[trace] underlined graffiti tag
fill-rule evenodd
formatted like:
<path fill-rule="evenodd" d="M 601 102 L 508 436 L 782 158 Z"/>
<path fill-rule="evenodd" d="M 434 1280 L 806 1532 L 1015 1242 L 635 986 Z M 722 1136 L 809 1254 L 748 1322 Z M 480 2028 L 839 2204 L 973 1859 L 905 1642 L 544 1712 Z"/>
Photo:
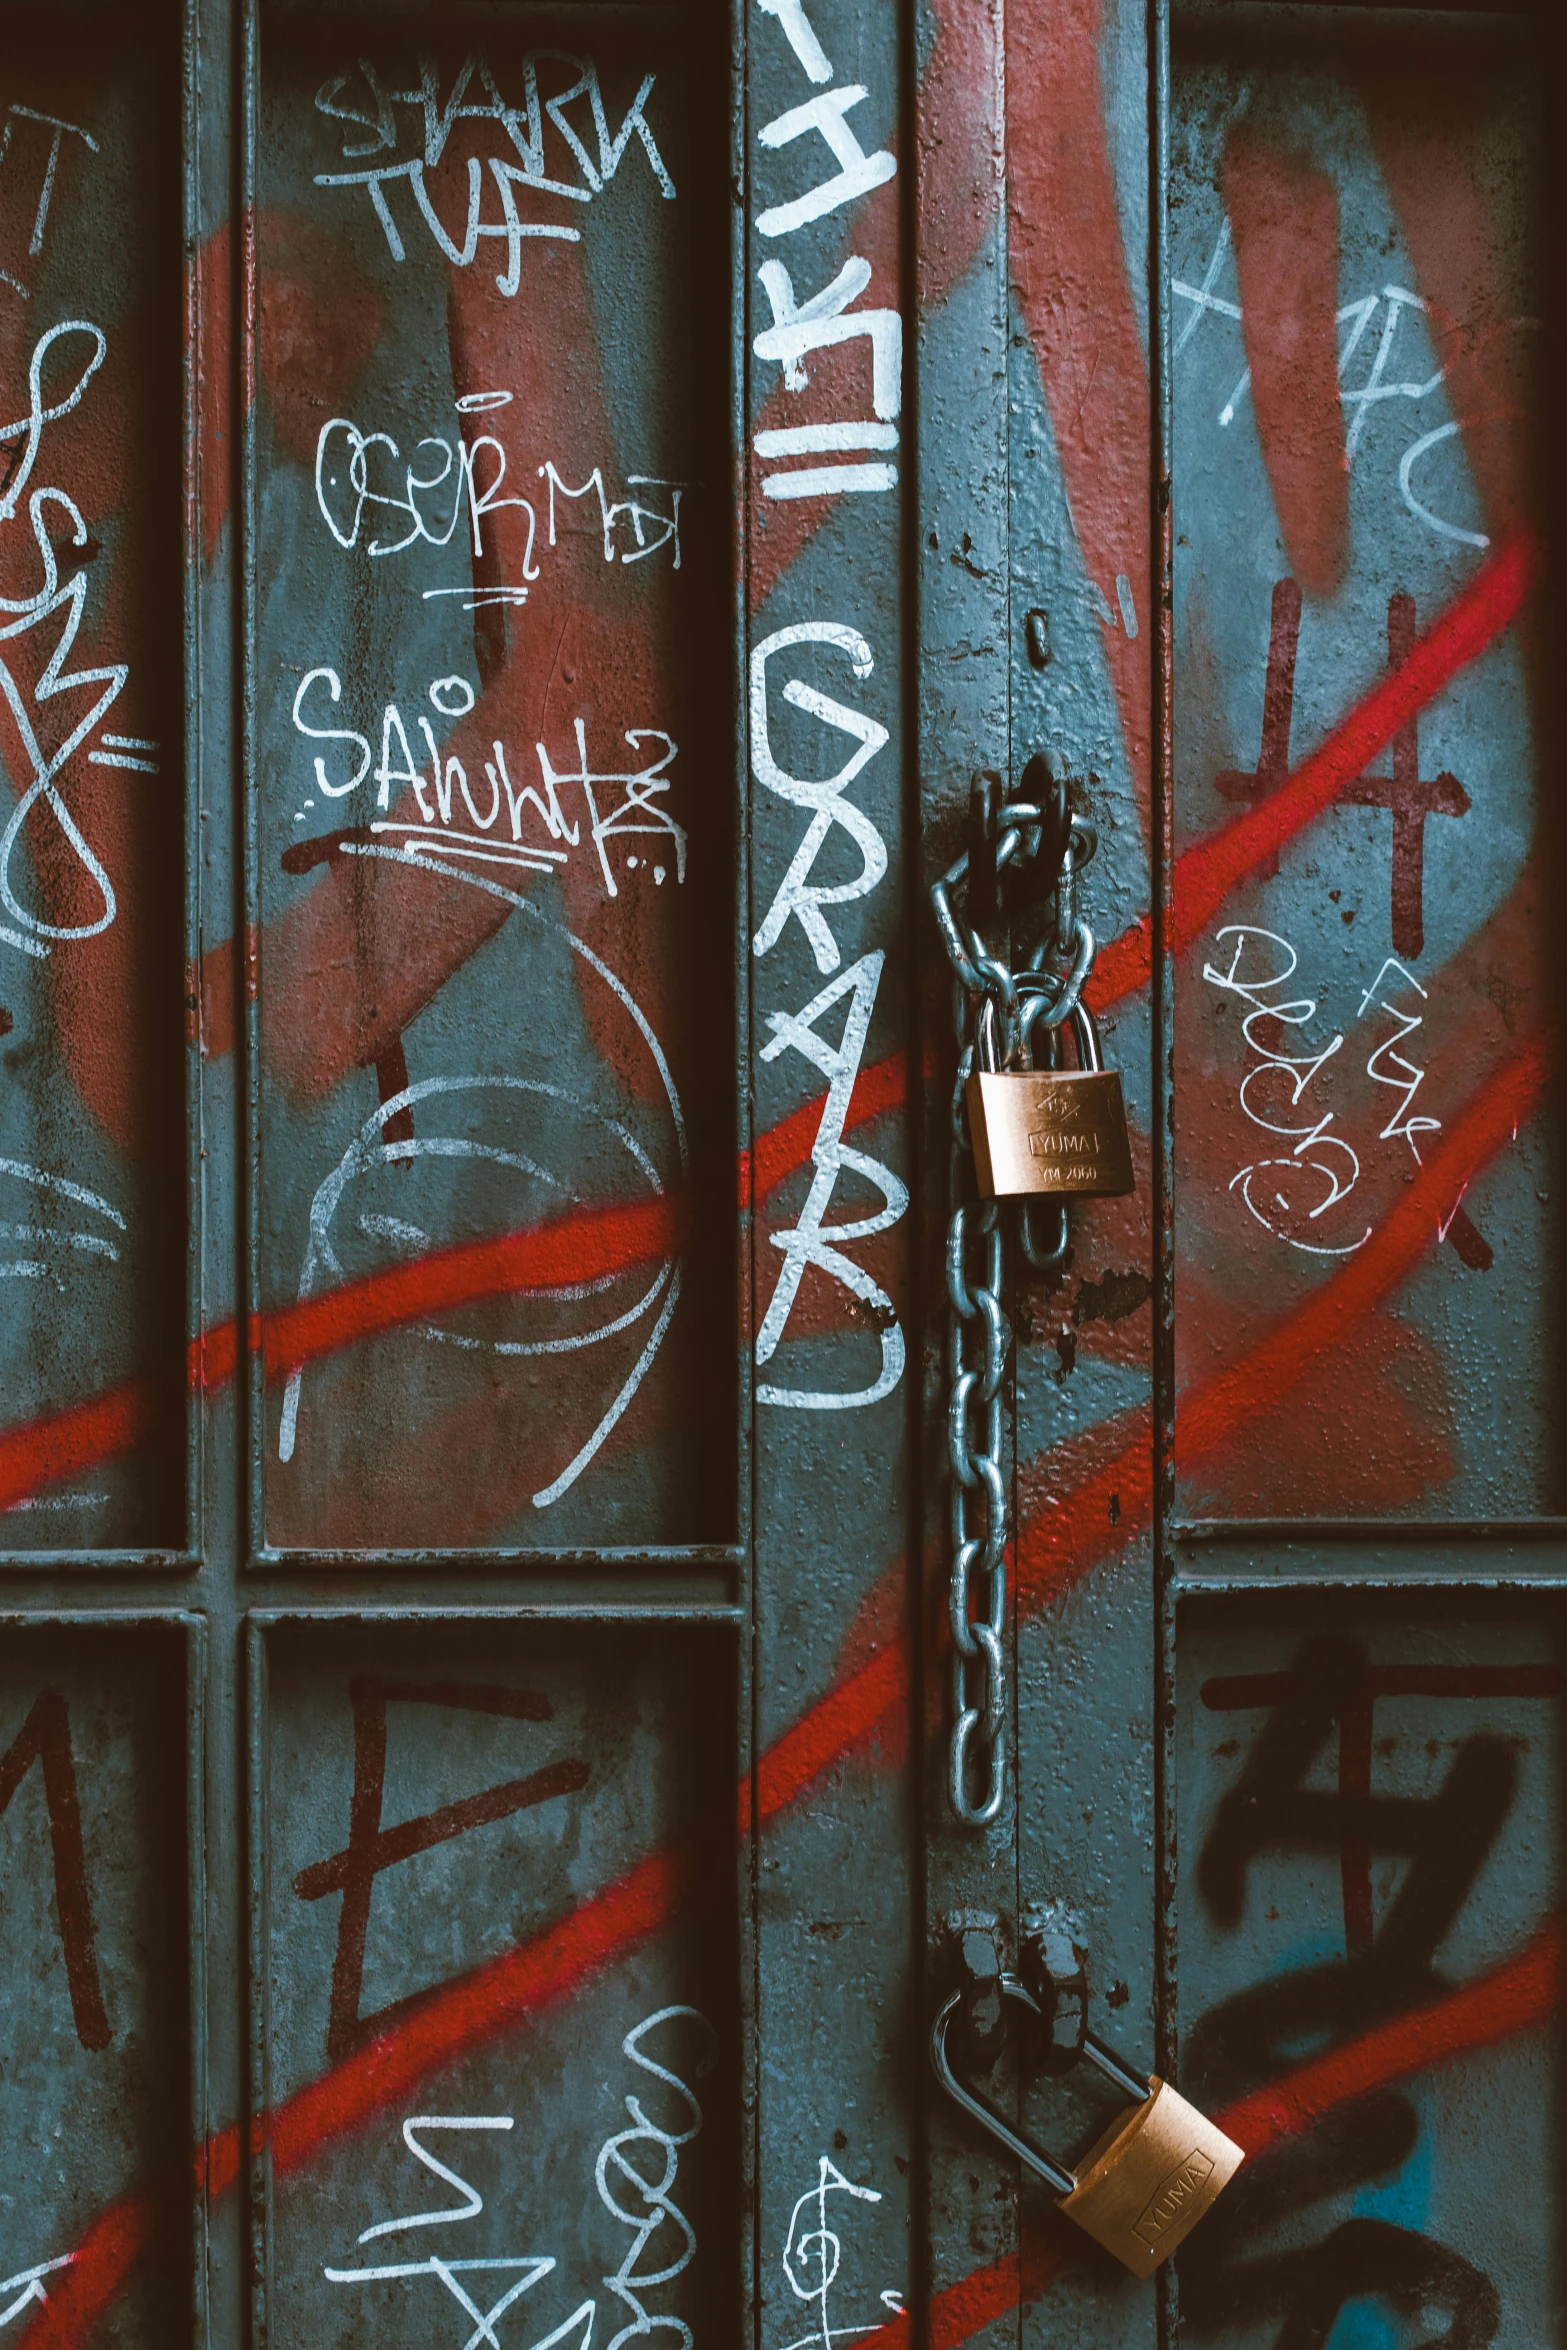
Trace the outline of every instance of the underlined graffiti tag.
<path fill-rule="evenodd" d="M 691 2088 L 677 2072 L 645 2053 L 642 2043 L 649 2034 L 678 2020 L 695 2025 L 701 2037 L 701 2050 L 693 2070 L 699 2080 L 712 2070 L 718 2054 L 716 2034 L 697 2009 L 676 2004 L 654 2012 L 622 2039 L 622 2052 L 634 2065 L 670 2091 L 681 2109 L 668 2125 L 651 2118 L 637 2095 L 627 2093 L 624 2102 L 631 2126 L 605 2139 L 594 2167 L 599 2200 L 617 2221 L 634 2232 L 634 2239 L 615 2273 L 604 2276 L 605 2285 L 631 2314 L 605 2348 L 619 2350 L 630 2341 L 663 2332 L 674 2336 L 681 2350 L 691 2350 L 693 2335 L 685 2321 L 667 2310 L 648 2310 L 643 2297 L 672 2284 L 688 2269 L 698 2250 L 694 2225 L 673 2199 L 682 2149 L 693 2141 L 702 2127 L 703 2110 Z M 633 2156 L 634 2149 L 650 2149 L 645 2168 Z M 629 2191 L 637 2208 L 628 2209 L 616 2191 Z M 639 2265 L 651 2244 L 651 2266 Z"/>

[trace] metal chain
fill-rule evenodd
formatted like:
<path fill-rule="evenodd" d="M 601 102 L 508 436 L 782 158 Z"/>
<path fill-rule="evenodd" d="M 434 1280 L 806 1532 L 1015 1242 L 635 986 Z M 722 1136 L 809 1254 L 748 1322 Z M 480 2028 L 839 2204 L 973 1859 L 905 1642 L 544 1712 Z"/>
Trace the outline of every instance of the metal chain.
<path fill-rule="evenodd" d="M 974 1198 L 972 1151 L 963 1093 L 980 1049 L 999 1066 L 1032 1059 L 1034 1031 L 1057 1029 L 1075 1010 L 1095 952 L 1092 934 L 1075 913 L 1075 875 L 1096 847 L 1092 827 L 1075 820 L 1059 876 L 1052 884 L 1053 919 L 1019 972 L 995 957 L 952 900 L 969 871 L 966 853 L 932 886 L 932 905 L 953 972 L 957 1071 L 951 1111 L 950 1218 L 945 1262 L 949 1312 L 947 1441 L 950 1476 L 949 1624 L 952 1644 L 952 1721 L 948 1760 L 948 1801 L 959 1825 L 982 1829 L 998 1817 L 1004 1798 L 1008 1688 L 1006 1651 L 1008 1498 L 1005 1462 L 1005 1377 L 1013 1334 L 1002 1304 L 1006 1275 L 1004 1204 Z M 1000 809 L 996 870 L 1031 865 L 1038 856 L 1043 809 L 1030 803 L 1009 803 Z M 1061 1263 L 1068 1245 L 1065 1207 L 1058 1208 L 1056 1237 L 1043 1244 L 1034 1234 L 1026 1205 L 1021 1205 L 1018 1234 L 1026 1258 L 1039 1270 Z"/>

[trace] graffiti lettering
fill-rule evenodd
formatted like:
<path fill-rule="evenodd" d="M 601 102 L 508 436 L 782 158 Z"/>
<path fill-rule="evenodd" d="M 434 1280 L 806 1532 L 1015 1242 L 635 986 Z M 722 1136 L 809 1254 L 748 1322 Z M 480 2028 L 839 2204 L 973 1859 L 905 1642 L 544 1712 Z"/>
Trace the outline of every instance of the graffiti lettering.
<path fill-rule="evenodd" d="M 803 359 L 814 351 L 864 339 L 871 353 L 871 417 L 767 427 L 755 433 L 754 450 L 762 460 L 896 450 L 901 402 L 901 315 L 895 307 L 848 308 L 871 284 L 871 263 L 851 254 L 827 286 L 799 301 L 788 268 L 774 259 L 762 264 L 757 275 L 770 304 L 773 323 L 753 339 L 755 356 L 781 367 L 781 390 L 796 394 L 810 384 Z M 857 84 L 821 91 L 766 123 L 757 134 L 763 150 L 776 151 L 814 134 L 824 141 L 839 169 L 798 197 L 766 207 L 756 217 L 757 232 L 768 239 L 785 237 L 892 181 L 897 159 L 885 148 L 868 155 L 846 117 L 866 99 L 867 89 Z M 772 501 L 885 492 L 897 486 L 897 467 L 850 457 L 850 461 L 789 468 L 762 476 L 762 495 Z M 764 12 L 777 21 L 811 83 L 831 81 L 832 67 L 800 0 L 758 0 Z"/>
<path fill-rule="evenodd" d="M 524 605 L 530 585 L 538 579 L 539 513 L 531 498 L 501 491 L 508 475 L 508 450 L 493 430 L 472 437 L 424 434 L 414 443 L 412 461 L 405 460 L 400 442 L 384 430 L 363 431 L 353 420 L 336 416 L 321 427 L 314 463 L 317 509 L 337 545 L 346 552 L 361 547 L 371 559 L 395 556 L 420 543 L 444 550 L 462 525 L 475 560 L 486 559 L 485 517 L 509 509 L 526 515 L 526 535 L 515 582 L 427 587 L 423 599 L 463 598 L 465 611 L 496 603 Z M 646 474 L 629 475 L 627 487 L 642 494 L 613 500 L 606 491 L 602 467 L 594 467 L 579 486 L 568 483 L 551 457 L 536 467 L 548 516 L 543 545 L 557 548 L 563 514 L 557 503 L 595 497 L 604 563 L 630 566 L 668 549 L 671 570 L 680 570 L 680 507 L 691 484 Z M 461 396 L 455 405 L 463 412 L 507 406 L 514 395 L 504 392 Z M 435 510 L 438 500 L 450 501 L 449 513 Z M 383 538 L 384 528 L 401 534 Z"/>
<path fill-rule="evenodd" d="M 1221 1932 L 1241 1925 L 1253 1876 L 1271 1853 L 1337 1852 L 1342 1882 L 1345 1958 L 1270 1977 L 1225 2000 L 1200 2020 L 1187 2042 L 1187 2064 L 1199 2095 L 1222 2102 L 1298 2059 L 1302 2046 L 1336 2046 L 1373 2023 L 1437 1996 L 1445 1987 L 1432 1962 L 1463 1907 L 1516 1795 L 1518 1767 L 1512 1743 L 1482 1732 L 1463 1740 L 1435 1796 L 1423 1799 L 1372 1793 L 1373 1721 L 1377 1699 L 1422 1694 L 1450 1698 L 1554 1695 L 1561 1681 L 1555 1668 L 1372 1665 L 1354 1643 L 1327 1639 L 1308 1644 L 1287 1672 L 1230 1676 L 1202 1687 L 1208 1709 L 1270 1709 L 1239 1775 L 1213 1811 L 1198 1858 L 1197 1892 Z M 1496 2338 L 1500 2307 L 1492 2282 L 1465 2257 L 1413 2229 L 1357 2212 L 1316 2244 L 1243 2257 L 1247 2248 L 1289 2214 L 1400 2171 L 1415 2150 L 1419 2118 L 1407 2098 L 1381 2091 L 1326 2119 L 1307 2138 L 1257 2158 L 1181 2256 L 1183 2314 L 1199 2337 L 1276 2321 L 1278 2350 L 1322 2350 L 1346 2306 L 1374 2296 L 1411 2321 L 1441 2313 L 1443 2350 L 1480 2350 Z M 1372 1857 L 1383 1853 L 1410 1863 L 1379 1925 L 1373 1916 Z M 1318 1759 L 1337 1734 L 1337 1788 L 1309 1785 Z"/>
<path fill-rule="evenodd" d="M 639 142 L 664 198 L 677 195 L 645 113 L 657 77 L 646 74 L 618 129 L 612 135 L 596 66 L 591 60 L 552 52 L 533 52 L 522 61 L 523 106 L 506 104 L 487 61 L 470 55 L 443 100 L 434 64 L 426 64 L 414 88 L 390 89 L 367 59 L 356 68 L 365 104 L 344 103 L 354 78 L 346 71 L 328 80 L 316 96 L 318 112 L 369 133 L 368 138 L 342 144 L 344 160 L 397 152 L 401 143 L 398 109 L 414 109 L 419 119 L 419 153 L 354 169 L 314 174 L 318 187 L 366 189 L 394 263 L 406 260 L 405 239 L 386 192 L 397 181 L 407 181 L 418 213 L 440 252 L 457 268 L 472 264 L 482 239 L 501 239 L 506 246 L 506 265 L 494 280 L 502 295 L 514 297 L 520 287 L 522 246 L 531 239 L 580 242 L 581 231 L 565 222 L 524 220 L 516 209 L 518 190 L 589 204 L 614 177 L 633 137 Z M 518 162 L 500 154 L 467 157 L 467 213 L 460 244 L 448 231 L 432 203 L 425 175 L 440 164 L 453 128 L 464 120 L 492 124 L 503 134 Z M 576 78 L 541 102 L 538 68 L 542 59 L 562 64 Z M 553 126 L 571 159 L 546 171 L 545 120 Z M 594 145 L 592 150 L 565 110 L 586 99 Z M 483 220 L 486 165 L 499 208 L 499 219 Z M 575 170 L 581 178 L 557 175 Z"/>
<path fill-rule="evenodd" d="M 876 1235 L 897 1223 L 907 1209 L 908 1191 L 890 1168 L 843 1142 L 854 1083 L 861 1064 L 885 958 L 875 949 L 841 972 L 798 1013 L 769 1012 L 771 1039 L 759 1056 L 766 1063 L 793 1049 L 830 1081 L 812 1151 L 813 1180 L 797 1225 L 771 1237 L 785 1260 L 756 1339 L 756 1363 L 765 1366 L 781 1343 L 805 1270 L 815 1266 L 878 1317 L 882 1365 L 875 1380 L 852 1392 L 794 1389 L 763 1383 L 758 1400 L 786 1408 L 843 1409 L 867 1407 L 891 1392 L 902 1376 L 906 1345 L 890 1298 L 841 1246 Z M 767 788 L 811 817 L 752 944 L 758 959 L 772 952 L 792 918 L 798 922 L 821 973 L 839 973 L 841 951 L 824 909 L 857 901 L 870 893 L 887 872 L 887 852 L 878 827 L 845 796 L 848 787 L 889 740 L 885 726 L 794 677 L 783 687 L 782 700 L 858 746 L 836 772 L 820 782 L 800 778 L 783 769 L 773 752 L 769 719 L 769 663 L 780 651 L 811 642 L 844 654 L 856 679 L 868 679 L 875 665 L 870 647 L 857 631 L 838 622 L 805 622 L 774 632 L 753 648 L 750 663 L 750 739 L 752 772 Z M 879 1191 L 882 1203 L 871 1214 L 828 1225 L 826 1213 L 844 1171 L 860 1176 Z M 860 854 L 859 874 L 830 884 L 812 879 L 833 828 L 846 833 Z M 815 1025 L 847 997 L 849 1007 L 836 1045 L 829 1044 Z"/>
<path fill-rule="evenodd" d="M 719 2055 L 716 2033 L 696 2009 L 677 2005 L 658 2009 L 622 2039 L 622 2053 L 638 2068 L 671 2091 L 680 2104 L 683 2127 L 667 2127 L 651 2119 L 638 2096 L 627 2093 L 624 2103 L 631 2126 L 606 2138 L 596 2159 L 595 2180 L 601 2202 L 617 2221 L 634 2232 L 634 2239 L 616 2271 L 602 2282 L 631 2314 L 605 2350 L 622 2350 L 625 2343 L 660 2332 L 674 2334 L 681 2350 L 691 2350 L 693 2335 L 685 2321 L 666 2310 L 648 2311 L 642 2296 L 675 2282 L 690 2266 L 698 2247 L 692 2222 L 673 2200 L 681 2151 L 695 2139 L 703 2126 L 703 2110 L 689 2085 L 676 2072 L 647 2055 L 642 2044 L 648 2033 L 680 2019 L 697 2025 L 703 2044 L 693 2072 L 699 2080 L 711 2071 Z M 656 2149 L 657 2176 L 643 2172 L 630 2157 L 630 2150 L 640 2146 Z M 641 2208 L 629 2211 L 617 2198 L 615 2187 L 630 2188 Z M 654 2267 L 638 2267 L 649 2244 L 654 2245 Z"/>
<path fill-rule="evenodd" d="M 38 179 L 38 194 L 24 261 L 17 261 L 20 268 L 36 262 L 42 254 L 64 139 L 78 139 L 90 153 L 99 153 L 99 142 L 82 126 L 54 114 L 15 103 L 7 106 L 0 134 L 0 167 L 9 163 L 19 125 L 34 125 L 47 136 L 41 140 L 33 133 L 24 133 L 22 142 L 35 154 L 40 146 L 48 146 Z M 33 290 L 20 276 L 0 267 L 0 280 L 26 300 Z"/>
<path fill-rule="evenodd" d="M 343 799 L 373 780 L 377 809 L 402 808 L 410 794 L 419 821 L 392 814 L 372 818 L 358 836 L 436 845 L 445 856 L 517 871 L 548 872 L 564 864 L 581 839 L 581 819 L 568 823 L 559 792 L 567 784 L 581 790 L 588 831 L 608 897 L 620 895 L 609 844 L 624 841 L 659 843 L 664 854 L 626 851 L 619 861 L 621 872 L 645 872 L 659 888 L 672 871 L 677 884 L 686 878 L 687 832 L 662 805 L 671 788 L 668 770 L 679 750 L 671 735 L 656 727 L 629 729 L 623 739 L 643 765 L 624 770 L 599 770 L 589 763 L 585 720 L 574 719 L 576 763 L 557 770 L 543 741 L 533 745 L 543 787 L 514 785 L 504 743 L 496 738 L 483 765 L 485 788 L 476 794 L 463 760 L 443 754 L 431 719 L 421 712 L 412 724 L 423 745 L 417 758 L 400 703 L 383 705 L 378 763 L 369 736 L 352 727 L 322 722 L 342 702 L 342 680 L 324 663 L 308 669 L 293 696 L 293 725 L 308 741 L 350 746 L 334 756 L 332 770 L 319 750 L 311 760 L 317 790 L 331 800 Z M 477 703 L 474 688 L 460 676 L 437 679 L 426 690 L 430 705 L 446 722 L 469 715 Z M 305 871 L 316 861 L 313 842 L 283 853 L 285 871 Z M 316 802 L 306 798 L 293 820 L 302 824 Z"/>
<path fill-rule="evenodd" d="M 81 2045 L 90 2050 L 106 2049 L 112 2036 L 105 2009 L 95 1950 L 75 1768 L 66 1699 L 56 1692 L 45 1691 L 37 1698 L 13 1741 L 0 1760 L 0 1817 L 6 1812 L 25 1775 L 35 1761 L 41 1766 L 52 1851 L 56 1906 L 74 2026 Z"/>
<path fill-rule="evenodd" d="M 1373 411 L 1394 400 L 1417 404 L 1432 398 L 1447 378 L 1444 367 L 1428 365 L 1432 356 L 1427 338 L 1415 362 L 1421 373 L 1401 376 L 1391 374 L 1395 342 L 1406 344 L 1426 314 L 1427 303 L 1411 290 L 1391 283 L 1339 306 L 1335 323 L 1344 330 L 1336 361 L 1346 417 L 1345 452 L 1352 463 L 1361 449 Z M 1404 508 L 1423 527 L 1441 539 L 1483 550 L 1490 546 L 1490 535 L 1439 513 L 1415 491 L 1414 470 L 1436 450 L 1458 438 L 1460 422 L 1451 418 L 1421 432 L 1402 449 L 1396 464 L 1397 487 Z M 1171 292 L 1189 306 L 1177 339 L 1176 352 L 1184 351 L 1200 324 L 1209 316 L 1230 321 L 1237 330 L 1242 322 L 1242 304 L 1215 291 L 1232 250 L 1229 221 L 1225 219 L 1199 285 L 1184 278 L 1172 279 Z M 1354 387 L 1344 380 L 1380 309 L 1383 319 L 1364 381 Z M 1221 429 L 1231 425 L 1251 384 L 1251 370 L 1247 366 L 1217 414 Z M 1534 332 L 1536 321 L 1519 316 L 1507 321 L 1510 334 Z"/>
<path fill-rule="evenodd" d="M 42 580 L 32 593 L 0 598 L 0 644 L 25 638 L 57 614 L 64 614 L 58 639 L 29 690 L 8 658 L 0 657 L 0 683 L 30 776 L 0 837 L 0 900 L 11 923 L 0 922 L 0 939 L 37 959 L 48 956 L 53 944 L 97 937 L 117 919 L 117 901 L 110 877 L 75 821 L 56 780 L 117 700 L 129 679 L 127 664 L 66 670 L 81 625 L 87 597 L 88 526 L 72 498 L 60 487 L 42 487 L 28 493 L 27 512 Z M 47 426 L 75 410 L 106 357 L 108 342 L 101 328 L 77 318 L 54 325 L 34 343 L 28 371 L 28 413 L 0 426 L 0 446 L 17 443 L 0 492 L 0 524 L 12 521 L 33 474 Z M 13 858 L 29 819 L 40 806 L 48 809 L 71 855 L 91 884 L 102 909 L 92 920 L 55 924 L 22 904 L 12 883 Z M 46 704 L 83 689 L 102 689 L 52 750 L 46 752 L 39 739 L 40 715 Z M 91 342 L 67 388 L 46 395 L 43 382 L 56 346 L 80 336 Z M 147 766 L 142 738 L 105 736 L 108 752 L 88 754 L 102 764 Z M 51 507 L 63 514 L 69 527 L 63 544 L 68 569 L 71 550 L 81 550 L 73 576 L 61 581 L 61 547 L 52 539 L 46 517 Z"/>
<path fill-rule="evenodd" d="M 531 1691 L 456 1682 L 417 1682 L 356 1676 L 348 1683 L 354 1730 L 354 1762 L 348 1843 L 343 1850 L 298 1872 L 293 1884 L 297 1897 L 310 1902 L 337 1891 L 343 1895 L 331 1987 L 326 2053 L 333 2062 L 364 2046 L 412 2003 L 403 1999 L 367 2017 L 359 2014 L 366 1941 L 375 1878 L 381 1873 L 416 1854 L 548 1800 L 580 1791 L 589 1782 L 586 1763 L 568 1757 L 387 1828 L 382 1823 L 387 1741 L 387 1707 L 394 1703 L 450 1708 L 536 1723 L 554 1718 L 549 1700 Z"/>
<path fill-rule="evenodd" d="M 876 2317 L 861 2325 L 830 2322 L 829 2299 L 840 2272 L 843 2245 L 840 2236 L 828 2219 L 828 2201 L 833 2196 L 850 2198 L 852 2202 L 879 2203 L 882 2199 L 881 2191 L 849 2181 L 827 2155 L 819 2157 L 817 2184 L 796 2199 L 782 2255 L 783 2272 L 796 2299 L 815 2306 L 811 2331 L 788 2345 L 786 2350 L 833 2350 L 833 2343 L 876 2331 L 883 2321 Z M 900 2297 L 883 2295 L 883 2307 L 898 2308 Z"/>
<path fill-rule="evenodd" d="M 420 2260 L 383 2262 L 353 2268 L 326 2266 L 322 2273 L 334 2285 L 435 2278 L 476 2328 L 463 2347 L 469 2350 L 482 2343 L 499 2346 L 496 2323 L 515 2303 L 554 2272 L 558 2264 L 553 2257 L 532 2255 L 453 2258 L 433 2253 Z M 358 2245 L 416 2228 L 445 2227 L 478 2218 L 484 2210 L 483 2196 L 453 2168 L 439 2160 L 421 2141 L 423 2132 L 510 2132 L 515 2125 L 512 2115 L 424 2116 L 406 2118 L 401 2126 L 404 2146 L 430 2172 L 454 2188 L 465 2198 L 461 2204 L 384 2219 L 365 2228 L 357 2239 Z M 549 2350 L 576 2334 L 576 2350 L 588 2350 L 595 2304 L 589 2299 L 535 2345 L 535 2350 Z M 481 2308 L 461 2281 L 462 2276 L 513 2272 L 513 2281 L 487 2310 Z"/>

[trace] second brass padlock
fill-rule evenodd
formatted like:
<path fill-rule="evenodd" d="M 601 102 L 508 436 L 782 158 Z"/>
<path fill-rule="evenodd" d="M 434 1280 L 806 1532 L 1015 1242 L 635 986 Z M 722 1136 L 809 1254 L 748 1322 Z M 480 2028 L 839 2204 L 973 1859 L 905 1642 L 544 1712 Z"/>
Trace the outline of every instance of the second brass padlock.
<path fill-rule="evenodd" d="M 1060 2201 L 1061 2210 L 1137 2275 L 1152 2275 L 1204 2215 L 1242 2162 L 1242 2149 L 1167 2083 L 1151 2075 L 1145 2102 L 1120 2115 L 1076 2166 L 1074 2190 Z"/>
<path fill-rule="evenodd" d="M 1129 1193 L 1135 1187 L 1120 1073 L 1103 1069 L 1094 1017 L 1081 1003 L 1071 1016 L 1081 1064 L 1077 1070 L 1004 1070 L 980 1066 L 967 1081 L 965 1096 L 978 1186 L 982 1196 L 1114 1197 Z M 993 1023 L 981 1020 L 978 1045 L 980 1056 L 995 1062 Z"/>
<path fill-rule="evenodd" d="M 1081 2053 L 1125 2096 L 1134 2097 L 1075 2166 L 1068 2169 L 955 2070 L 948 2048 L 949 2029 L 965 1997 L 962 1988 L 951 1993 L 938 2011 L 932 2030 L 931 2053 L 936 2075 L 951 2098 L 1058 2197 L 1058 2208 L 1137 2276 L 1151 2276 L 1201 2220 L 1245 2159 L 1243 2149 L 1164 2080 L 1136 2072 L 1090 2031 L 1082 2034 Z M 1003 2000 L 1021 2003 L 1039 2017 L 1045 2012 L 1035 1994 L 1013 1973 L 1003 1970 L 998 1979 Z"/>

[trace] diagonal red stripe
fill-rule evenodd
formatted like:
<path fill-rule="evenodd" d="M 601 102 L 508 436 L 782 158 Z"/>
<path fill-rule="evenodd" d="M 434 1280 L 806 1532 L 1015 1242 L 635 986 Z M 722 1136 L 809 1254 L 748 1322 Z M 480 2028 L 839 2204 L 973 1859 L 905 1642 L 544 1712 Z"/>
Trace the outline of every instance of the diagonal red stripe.
<path fill-rule="evenodd" d="M 1177 956 L 1197 940 L 1235 887 L 1335 802 L 1391 738 L 1491 644 L 1514 620 L 1539 572 L 1538 548 L 1532 537 L 1520 533 L 1502 544 L 1417 641 L 1409 660 L 1358 702 L 1320 747 L 1258 805 L 1183 852 L 1176 862 L 1169 932 L 1171 952 Z M 1151 969 L 1151 925 L 1145 917 L 1100 952 L 1088 993 L 1096 1011 L 1105 1009 L 1148 982 Z"/>

